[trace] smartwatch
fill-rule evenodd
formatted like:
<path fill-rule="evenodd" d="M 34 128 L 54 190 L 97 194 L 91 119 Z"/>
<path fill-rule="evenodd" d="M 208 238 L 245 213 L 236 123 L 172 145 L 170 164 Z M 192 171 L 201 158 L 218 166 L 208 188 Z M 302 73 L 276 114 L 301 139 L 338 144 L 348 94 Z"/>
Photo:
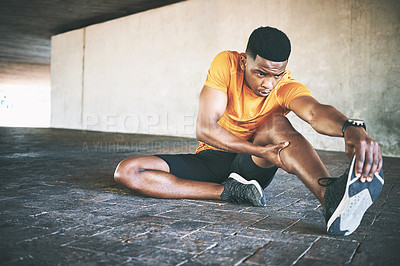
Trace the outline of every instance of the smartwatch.
<path fill-rule="evenodd" d="M 364 121 L 363 120 L 355 119 L 347 119 L 342 128 L 342 133 L 344 138 L 344 135 L 345 131 L 348 126 L 363 127 L 366 131 L 366 125 Z"/>

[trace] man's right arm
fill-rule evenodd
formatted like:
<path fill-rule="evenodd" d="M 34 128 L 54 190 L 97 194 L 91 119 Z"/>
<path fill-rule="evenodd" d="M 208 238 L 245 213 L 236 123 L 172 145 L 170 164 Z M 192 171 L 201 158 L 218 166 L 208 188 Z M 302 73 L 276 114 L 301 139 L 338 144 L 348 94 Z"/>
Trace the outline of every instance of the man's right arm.
<path fill-rule="evenodd" d="M 212 146 L 229 152 L 249 154 L 265 159 L 273 163 L 279 167 L 283 167 L 278 154 L 277 145 L 259 146 L 236 136 L 218 124 L 218 122 L 224 113 L 227 105 L 227 96 L 226 92 L 204 86 L 200 94 L 199 107 L 196 125 L 196 135 L 197 139 Z"/>

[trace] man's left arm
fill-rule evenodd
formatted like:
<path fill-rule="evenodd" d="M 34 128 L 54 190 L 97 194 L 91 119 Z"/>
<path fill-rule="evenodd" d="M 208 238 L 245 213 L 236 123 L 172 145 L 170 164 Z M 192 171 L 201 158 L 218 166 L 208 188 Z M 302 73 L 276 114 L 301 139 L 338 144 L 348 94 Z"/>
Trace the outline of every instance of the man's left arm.
<path fill-rule="evenodd" d="M 345 146 L 345 152 L 350 159 L 355 153 L 356 159 L 355 172 L 362 182 L 371 181 L 375 173 L 381 170 L 383 163 L 379 144 L 369 136 L 363 127 L 347 126 L 344 134 Z M 292 111 L 302 119 L 310 124 L 317 132 L 325 135 L 341 137 L 343 136 L 342 129 L 347 117 L 332 106 L 319 103 L 316 99 L 310 96 L 301 96 L 292 100 L 289 105 L 290 110 Z"/>

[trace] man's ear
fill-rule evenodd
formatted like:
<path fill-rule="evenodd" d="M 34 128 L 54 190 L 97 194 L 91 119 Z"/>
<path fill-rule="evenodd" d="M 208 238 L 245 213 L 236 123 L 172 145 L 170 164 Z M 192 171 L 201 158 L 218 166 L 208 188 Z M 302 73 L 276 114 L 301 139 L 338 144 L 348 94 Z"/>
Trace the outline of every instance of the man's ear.
<path fill-rule="evenodd" d="M 243 71 L 245 70 L 247 63 L 247 58 L 246 54 L 242 54 L 240 60 L 240 66 Z"/>

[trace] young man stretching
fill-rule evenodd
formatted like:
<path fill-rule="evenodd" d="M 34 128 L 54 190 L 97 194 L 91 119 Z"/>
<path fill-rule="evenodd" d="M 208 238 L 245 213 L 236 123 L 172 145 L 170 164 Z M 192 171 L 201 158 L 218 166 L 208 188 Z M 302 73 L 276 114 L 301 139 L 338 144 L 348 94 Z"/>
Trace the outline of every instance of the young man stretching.
<path fill-rule="evenodd" d="M 287 36 L 279 30 L 271 27 L 261 27 L 252 32 L 245 53 L 226 51 L 217 55 L 211 64 L 204 87 L 201 91 L 196 129 L 199 146 L 194 154 L 142 156 L 125 159 L 118 165 L 114 176 L 115 180 L 137 192 L 152 197 L 165 198 L 217 199 L 238 203 L 250 203 L 256 206 L 266 206 L 266 201 L 263 189 L 269 185 L 278 168 L 298 176 L 324 206 L 323 213 L 327 223 L 327 232 L 331 235 L 348 235 L 355 231 L 367 209 L 379 195 L 383 185 L 382 158 L 379 145 L 367 135 L 365 124 L 361 121 L 351 120 L 331 106 L 320 104 L 305 86 L 295 80 L 286 68 L 291 50 L 291 45 Z M 339 178 L 331 178 L 316 152 L 308 141 L 294 129 L 285 116 L 291 111 L 308 123 L 319 133 L 331 136 L 344 137 L 346 154 L 352 159 L 349 169 Z"/>

